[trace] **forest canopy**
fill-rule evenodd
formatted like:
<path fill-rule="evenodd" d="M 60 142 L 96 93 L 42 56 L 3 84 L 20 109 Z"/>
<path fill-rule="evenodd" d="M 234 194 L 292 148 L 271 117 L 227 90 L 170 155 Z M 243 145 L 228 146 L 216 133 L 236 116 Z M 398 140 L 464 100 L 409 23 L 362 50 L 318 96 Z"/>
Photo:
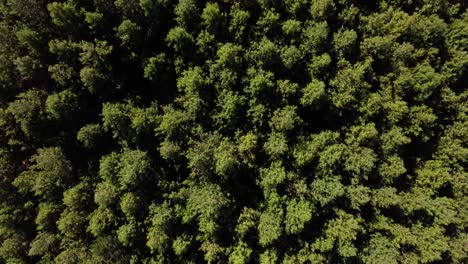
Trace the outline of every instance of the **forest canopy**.
<path fill-rule="evenodd" d="M 390 0 L 368 1 L 344 0 L 71 0 L 0 0 L 0 263 L 265 263 L 361 263 L 365 264 L 468 263 L 468 2 L 459 0 Z"/>

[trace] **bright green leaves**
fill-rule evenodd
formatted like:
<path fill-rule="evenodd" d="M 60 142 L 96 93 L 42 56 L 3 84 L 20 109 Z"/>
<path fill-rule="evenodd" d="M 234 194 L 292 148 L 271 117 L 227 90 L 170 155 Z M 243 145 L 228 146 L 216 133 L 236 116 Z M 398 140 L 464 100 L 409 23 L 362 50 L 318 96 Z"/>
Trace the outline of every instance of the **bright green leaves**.
<path fill-rule="evenodd" d="M 445 237 L 443 233 L 444 229 L 440 227 L 434 227 L 424 228 L 420 225 L 416 225 L 412 230 L 412 232 L 415 236 L 416 244 L 419 250 L 419 254 L 418 258 L 421 263 L 428 263 L 442 259 L 442 254 L 448 250 L 449 250 L 449 246 L 446 235 Z"/>
<path fill-rule="evenodd" d="M 231 19 L 230 20 L 229 29 L 230 33 L 234 34 L 236 40 L 238 41 L 242 40 L 245 30 L 250 26 L 247 24 L 250 16 L 249 12 L 241 9 L 239 4 L 235 2 L 231 8 L 231 11 L 229 15 Z"/>
<path fill-rule="evenodd" d="M 74 28 L 77 24 L 79 17 L 80 13 L 77 8 L 76 3 L 71 0 L 63 3 L 55 2 L 48 4 L 47 8 L 50 14 L 53 23 L 58 26 L 64 29 L 68 29 L 69 30 Z"/>
<path fill-rule="evenodd" d="M 60 207 L 58 204 L 46 202 L 41 202 L 43 203 L 39 203 L 37 215 L 35 221 L 36 226 L 37 224 L 37 230 L 48 230 L 53 229 L 54 225 L 54 223 L 57 219 L 57 215 L 60 209 Z"/>
<path fill-rule="evenodd" d="M 129 193 L 125 193 L 122 197 L 120 203 L 120 207 L 122 211 L 126 216 L 127 218 L 131 218 L 135 216 L 138 212 L 140 208 L 140 200 L 138 196 L 134 193 L 130 192 Z"/>
<path fill-rule="evenodd" d="M 296 98 L 297 94 L 299 91 L 299 85 L 296 83 L 292 82 L 289 80 L 278 80 L 277 83 L 277 89 L 280 94 L 281 94 L 282 102 L 286 104 L 290 101 L 292 101 Z"/>
<path fill-rule="evenodd" d="M 112 137 L 120 142 L 119 143 L 125 146 L 136 143 L 143 137 L 152 133 L 159 123 L 159 119 L 157 105 L 153 104 L 146 108 L 139 108 L 134 106 L 132 102 L 124 103 L 104 103 L 102 110 L 103 129 L 106 131 L 112 131 Z"/>
<path fill-rule="evenodd" d="M 444 78 L 441 74 L 436 72 L 431 66 L 426 63 L 422 63 L 424 64 L 419 64 L 413 69 L 402 67 L 400 70 L 401 73 L 395 81 L 394 84 L 398 92 L 414 97 L 415 100 L 419 102 L 423 102 L 429 98 L 433 93 L 436 93 L 443 83 Z"/>
<path fill-rule="evenodd" d="M 0 263 L 202 263 L 462 263 L 466 258 L 466 215 L 468 140 L 466 76 L 468 15 L 460 1 L 383 1 L 365 4 L 342 0 L 229 1 L 161 0 L 79 0 L 47 1 L 5 0 L 0 3 Z"/>
<path fill-rule="evenodd" d="M 394 37 L 398 37 L 408 29 L 410 25 L 411 21 L 409 15 L 403 11 L 397 8 L 391 7 L 380 13 L 376 13 L 364 18 L 365 24 L 364 31 L 369 33 L 371 35 L 388 35 Z"/>
<path fill-rule="evenodd" d="M 467 38 L 468 34 L 468 32 L 465 26 L 467 21 L 468 21 L 468 17 L 466 12 L 465 10 L 464 16 L 463 14 L 462 18 L 456 19 L 450 25 L 450 29 L 447 33 L 448 44 L 458 50 L 464 50 L 466 51 L 468 44 Z"/>
<path fill-rule="evenodd" d="M 34 54 L 40 47 L 38 46 L 42 43 L 40 43 L 40 37 L 38 32 L 36 32 L 29 28 L 24 28 L 16 32 L 16 36 L 20 44 L 21 45 L 29 49 L 32 54 Z"/>
<path fill-rule="evenodd" d="M 391 240 L 381 234 L 377 233 L 372 235 L 368 243 L 368 246 L 364 249 L 364 253 L 362 258 L 365 264 L 376 264 L 381 263 L 398 264 L 398 257 L 399 253 L 397 248 Z"/>
<path fill-rule="evenodd" d="M 184 235 L 177 237 L 173 242 L 172 246 L 174 253 L 178 256 L 180 256 L 184 254 L 188 251 L 190 244 L 192 243 L 191 238 L 192 237 L 185 235 Z"/>
<path fill-rule="evenodd" d="M 371 189 L 362 185 L 358 185 L 354 186 L 348 186 L 346 192 L 347 196 L 349 199 L 351 203 L 351 208 L 356 210 L 360 210 L 360 207 L 370 202 L 371 196 Z"/>
<path fill-rule="evenodd" d="M 274 159 L 278 158 L 287 153 L 288 149 L 289 149 L 286 135 L 282 133 L 278 132 L 272 132 L 269 136 L 267 141 L 265 142 L 264 146 L 265 152 L 269 155 Z"/>
<path fill-rule="evenodd" d="M 257 103 L 253 101 L 249 101 L 249 108 L 247 114 L 247 115 L 250 119 L 250 120 L 255 126 L 259 127 L 263 127 L 266 123 L 265 119 L 268 118 L 269 113 L 269 109 L 263 104 L 261 103 Z"/>
<path fill-rule="evenodd" d="M 151 80 L 155 80 L 161 78 L 160 75 L 162 74 L 163 70 L 166 66 L 166 56 L 163 52 L 154 57 L 149 58 L 149 59 L 144 68 L 144 77 L 147 79 Z"/>
<path fill-rule="evenodd" d="M 313 78 L 312 82 L 314 82 L 314 79 L 320 78 L 325 79 L 329 77 L 330 73 L 328 69 L 331 63 L 331 58 L 329 54 L 325 53 L 323 53 L 323 54 L 312 57 L 312 60 L 310 64 L 308 64 L 308 68 L 310 76 Z"/>
<path fill-rule="evenodd" d="M 141 215 L 140 209 L 147 205 L 145 201 L 141 201 L 138 193 L 142 192 L 141 187 L 145 184 L 154 184 L 155 179 L 151 178 L 153 171 L 150 160 L 147 153 L 139 150 L 131 150 L 127 149 L 120 153 L 112 153 L 101 160 L 100 167 L 100 176 L 104 181 L 97 184 L 94 194 L 94 199 L 98 207 L 92 214 L 89 221 L 88 231 L 95 236 L 99 237 L 118 227 L 117 232 L 117 238 L 122 245 L 127 246 L 133 246 L 141 234 L 140 225 L 136 221 L 140 219 Z"/>
<path fill-rule="evenodd" d="M 248 74 L 253 77 L 250 79 L 250 83 L 248 87 L 245 88 L 247 93 L 257 96 L 263 93 L 273 89 L 274 85 L 274 84 L 273 80 L 274 76 L 272 72 L 266 72 L 262 70 L 256 70 L 252 68 L 248 69 Z"/>
<path fill-rule="evenodd" d="M 120 157 L 120 170 L 119 174 L 120 178 L 120 183 L 123 188 L 132 189 L 137 187 L 142 182 L 147 178 L 151 176 L 151 162 L 148 156 L 145 152 L 138 150 L 127 150 L 122 153 Z"/>
<path fill-rule="evenodd" d="M 282 162 L 274 162 L 267 168 L 261 170 L 261 178 L 260 183 L 264 190 L 264 191 L 268 192 L 272 190 L 278 186 L 280 184 L 284 183 L 288 176 L 286 171 L 284 167 L 281 163 Z"/>
<path fill-rule="evenodd" d="M 21 175 L 14 180 L 14 185 L 18 187 L 20 191 L 32 191 L 36 196 L 45 197 L 56 196 L 58 191 L 63 191 L 70 179 L 72 175 L 72 170 L 71 165 L 60 148 L 56 147 L 38 149 L 37 153 L 30 158 L 31 166 L 25 171 L 20 174 Z"/>
<path fill-rule="evenodd" d="M 245 103 L 245 97 L 241 96 L 237 93 L 231 91 L 223 90 L 219 95 L 218 101 L 217 103 L 220 111 L 213 115 L 215 122 L 221 129 L 226 127 L 235 125 L 239 123 L 242 117 L 242 110 Z"/>
<path fill-rule="evenodd" d="M 202 30 L 199 35 L 198 33 L 197 40 L 196 38 L 197 42 L 198 49 L 201 53 L 206 54 L 213 54 L 216 48 L 216 44 L 215 37 L 214 35 L 205 30 Z"/>
<path fill-rule="evenodd" d="M 284 213 L 282 209 L 278 207 L 274 205 L 269 207 L 260 215 L 258 227 L 259 237 L 259 241 L 260 245 L 264 246 L 268 246 L 278 239 L 282 234 L 282 221 Z"/>
<path fill-rule="evenodd" d="M 400 198 L 397 194 L 397 190 L 395 188 L 389 187 L 385 187 L 373 191 L 371 202 L 375 207 L 380 208 L 384 208 L 392 206 L 394 206 L 400 203 Z"/>
<path fill-rule="evenodd" d="M 278 48 L 276 44 L 271 40 L 265 37 L 263 37 L 260 41 L 252 44 L 251 50 L 249 54 L 253 60 L 260 67 L 268 68 L 275 64 L 278 60 Z"/>
<path fill-rule="evenodd" d="M 369 175 L 374 167 L 377 160 L 377 156 L 373 150 L 368 148 L 358 148 L 352 150 L 347 153 L 344 163 L 344 169 L 353 175 L 353 181 L 359 181 L 359 179 L 367 179 Z"/>
<path fill-rule="evenodd" d="M 7 238 L 2 242 L 0 250 L 0 255 L 4 260 L 13 262 L 15 261 L 21 263 L 23 255 L 21 254 L 24 254 L 28 252 L 28 247 L 24 237 L 21 235 L 15 234 L 8 238 Z"/>
<path fill-rule="evenodd" d="M 52 253 L 57 247 L 59 242 L 57 238 L 53 233 L 45 232 L 40 232 L 36 237 L 31 243 L 30 248 L 28 254 L 30 256 L 40 256 Z"/>
<path fill-rule="evenodd" d="M 300 232 L 304 229 L 304 225 L 311 220 L 313 208 L 310 202 L 302 200 L 297 201 L 293 200 L 288 203 L 286 208 L 285 225 L 285 229 L 286 233 L 291 234 L 296 234 Z"/>
<path fill-rule="evenodd" d="M 237 152 L 237 146 L 233 142 L 226 138 L 222 140 L 215 151 L 214 158 L 216 161 L 215 168 L 215 172 L 219 175 L 224 176 L 233 175 L 239 167 L 239 158 Z"/>
<path fill-rule="evenodd" d="M 291 20 L 293 19 L 285 21 L 282 25 L 282 29 L 285 34 L 289 35 L 293 35 L 299 33 L 301 30 L 301 22 L 296 20 Z"/>
<path fill-rule="evenodd" d="M 186 156 L 188 160 L 188 166 L 194 174 L 207 176 L 212 175 L 215 168 L 214 154 L 215 154 L 217 147 L 221 141 L 220 135 L 216 134 L 210 134 L 206 135 L 202 135 L 200 141 L 196 141 L 192 142 L 191 146 L 187 151 Z"/>
<path fill-rule="evenodd" d="M 75 66 L 79 61 L 79 57 L 80 45 L 77 43 L 70 40 L 64 40 L 54 39 L 49 42 L 49 51 L 57 57 L 58 63 L 54 64 L 48 66 L 48 71 L 50 74 L 50 76 L 54 81 L 57 84 L 61 87 L 69 89 L 74 88 L 81 88 L 82 86 L 80 79 L 80 68 Z"/>
<path fill-rule="evenodd" d="M 411 139 L 404 135 L 400 127 L 396 127 L 394 128 L 393 128 L 389 131 L 381 135 L 382 145 L 382 150 L 383 150 L 385 154 L 390 154 L 397 153 L 401 146 L 411 143 Z"/>
<path fill-rule="evenodd" d="M 130 222 L 130 223 L 120 226 L 118 230 L 117 231 L 117 237 L 120 243 L 123 245 L 128 247 L 133 246 L 139 234 L 139 231 L 135 223 L 136 222 Z"/>
<path fill-rule="evenodd" d="M 76 94 L 69 90 L 64 90 L 64 91 L 54 94 L 48 96 L 45 105 L 45 110 L 50 117 L 55 120 L 67 120 L 72 117 L 73 111 L 79 110 L 78 103 L 78 98 Z"/>
<path fill-rule="evenodd" d="M 36 60 L 30 56 L 26 55 L 26 56 L 16 58 L 13 63 L 16 67 L 16 69 L 20 74 L 22 78 L 22 80 L 29 80 L 40 67 L 40 65 L 37 60 Z"/>
<path fill-rule="evenodd" d="M 255 161 L 255 157 L 256 151 L 258 147 L 258 140 L 257 135 L 256 135 L 252 132 L 248 132 L 248 133 L 244 135 L 239 138 L 237 146 L 240 157 L 242 159 L 246 162 L 248 166 L 252 166 L 254 161 Z"/>
<path fill-rule="evenodd" d="M 149 16 L 159 11 L 160 5 L 164 5 L 165 3 L 166 2 L 159 3 L 152 0 L 140 0 L 139 3 L 140 6 L 143 11 L 144 15 L 148 17 Z"/>
<path fill-rule="evenodd" d="M 299 125 L 301 121 L 299 116 L 297 115 L 295 106 L 287 106 L 282 109 L 279 109 L 274 112 L 270 124 L 273 130 L 281 132 L 287 132 L 292 130 L 297 126 Z"/>
<path fill-rule="evenodd" d="M 428 49 L 441 45 L 445 38 L 445 33 L 447 30 L 447 24 L 440 17 L 433 15 L 428 16 L 416 16 L 415 23 L 411 23 L 408 34 L 415 46 L 424 47 Z"/>
<path fill-rule="evenodd" d="M 137 39 L 140 30 L 141 30 L 139 26 L 134 22 L 128 19 L 127 19 L 123 21 L 122 22 L 117 29 L 117 33 L 116 34 L 120 39 L 124 47 L 130 47 L 135 45 L 131 43 L 136 43 L 138 38 Z"/>
<path fill-rule="evenodd" d="M 160 154 L 162 158 L 168 161 L 175 161 L 181 154 L 181 148 L 178 144 L 168 140 L 165 140 L 161 142 L 159 149 Z"/>
<path fill-rule="evenodd" d="M 104 132 L 102 128 L 99 124 L 88 124 L 80 129 L 77 134 L 77 140 L 85 147 L 90 149 L 94 148 L 98 146 L 102 138 Z"/>
<path fill-rule="evenodd" d="M 148 230 L 147 235 L 147 240 L 146 244 L 151 251 L 152 252 L 156 252 L 163 253 L 167 246 L 169 241 L 168 230 L 171 224 L 171 220 L 173 220 L 173 209 L 169 207 L 169 204 L 165 203 L 161 205 L 152 205 L 150 208 L 150 215 L 149 220 L 151 224 Z"/>
<path fill-rule="evenodd" d="M 171 107 L 165 108 L 165 114 L 161 117 L 161 121 L 160 126 L 156 128 L 156 132 L 161 134 L 165 136 L 166 138 L 170 139 L 174 139 L 179 137 L 184 134 L 184 132 L 188 130 L 188 124 L 189 118 L 183 111 L 177 110 Z"/>
<path fill-rule="evenodd" d="M 359 98 L 359 94 L 366 94 L 366 90 L 368 90 L 370 86 L 366 79 L 366 74 L 370 67 L 370 61 L 360 62 L 353 65 L 346 61 L 341 60 L 338 64 L 339 70 L 336 76 L 330 83 L 333 88 L 332 93 L 332 100 L 335 106 L 339 108 L 343 108 L 348 106 L 354 102 Z"/>
<path fill-rule="evenodd" d="M 328 26 L 326 22 L 320 22 L 316 23 L 311 23 L 310 25 L 306 26 L 303 32 L 304 41 L 302 42 L 301 49 L 308 53 L 317 53 L 323 50 L 325 45 L 326 45 L 329 32 Z"/>
<path fill-rule="evenodd" d="M 356 182 L 363 179 L 367 179 L 372 172 L 378 160 L 377 154 L 370 147 L 374 146 L 377 141 L 378 132 L 375 127 L 375 123 L 371 123 L 361 126 L 352 127 L 350 132 L 346 141 L 350 148 L 345 155 L 344 169 L 354 176 L 351 182 Z"/>
<path fill-rule="evenodd" d="M 80 51 L 80 45 L 77 43 L 70 40 L 66 40 L 54 39 L 50 41 L 49 42 L 49 51 L 52 53 L 56 55 L 61 59 L 65 59 L 70 60 L 77 55 L 76 53 Z M 76 59 L 80 59 L 78 58 L 73 58 L 73 60 Z"/>
<path fill-rule="evenodd" d="M 106 84 L 107 80 L 107 75 L 111 69 L 108 59 L 113 49 L 113 46 L 108 45 L 107 41 L 102 41 L 96 40 L 95 43 L 87 42 L 82 42 L 80 45 L 81 52 L 80 55 L 80 62 L 85 66 L 81 69 L 80 74 L 81 80 L 86 88 L 92 93 L 97 91 Z"/>
<path fill-rule="evenodd" d="M 448 237 L 441 234 L 445 230 L 444 226 L 458 221 L 457 211 L 454 204 L 451 204 L 450 199 L 444 198 L 431 199 L 430 196 L 420 189 L 415 188 L 413 193 L 403 193 L 399 196 L 395 196 L 395 189 L 381 189 L 380 193 L 373 198 L 376 200 L 385 201 L 385 204 L 392 200 L 392 205 L 388 204 L 385 206 L 393 206 L 398 203 L 405 214 L 412 219 L 413 223 L 410 228 L 404 227 L 400 225 L 392 223 L 394 221 L 383 217 L 379 217 L 379 222 L 374 225 L 374 227 L 383 231 L 392 234 L 391 246 L 385 252 L 377 243 L 389 245 L 389 241 L 380 236 L 374 235 L 375 241 L 370 240 L 370 245 L 363 251 L 372 254 L 372 250 L 380 250 L 382 255 L 395 254 L 395 248 L 401 248 L 401 246 L 412 246 L 418 250 L 413 251 L 399 252 L 399 255 L 406 258 L 410 258 L 421 263 L 429 263 L 444 258 L 443 254 L 448 248 Z M 384 206 L 381 202 L 379 206 Z"/>
<path fill-rule="evenodd" d="M 460 122 L 457 121 L 452 125 L 446 128 L 445 134 L 441 137 L 439 146 L 438 147 L 437 155 L 440 159 L 454 167 L 459 168 L 459 162 L 466 163 L 467 161 L 468 147 L 466 147 L 468 131 L 468 127 L 467 125 L 468 121 Z"/>
<path fill-rule="evenodd" d="M 215 47 L 214 43 L 215 41 L 215 36 L 207 31 L 203 29 L 198 35 L 196 39 L 196 44 L 200 52 L 206 54 L 213 54 Z"/>
<path fill-rule="evenodd" d="M 353 146 L 373 146 L 377 139 L 378 133 L 378 132 L 375 126 L 375 123 L 369 123 L 359 126 L 355 126 L 351 127 L 350 132 L 347 136 L 346 143 Z"/>
<path fill-rule="evenodd" d="M 428 187 L 428 190 L 435 191 L 442 187 L 445 184 L 449 184 L 454 177 L 453 173 L 450 168 L 445 165 L 442 161 L 438 160 L 428 160 L 424 165 L 418 172 L 418 176 L 417 181 L 418 185 Z"/>
<path fill-rule="evenodd" d="M 412 47 L 410 43 L 405 43 L 397 47 L 397 44 L 392 36 L 387 35 L 385 36 L 377 36 L 365 38 L 360 44 L 360 50 L 367 56 L 382 60 L 389 59 L 390 61 L 392 53 L 390 52 L 396 49 L 395 53 L 397 60 L 394 61 L 397 63 L 403 63 L 411 56 L 405 52 L 408 48 Z M 400 50 L 397 49 L 400 48 Z"/>
<path fill-rule="evenodd" d="M 345 155 L 346 148 L 344 144 L 336 144 L 326 147 L 322 153 L 321 153 L 316 171 L 319 175 L 326 176 L 333 175 L 334 172 L 342 166 Z"/>
<path fill-rule="evenodd" d="M 103 105 L 102 115 L 103 117 L 103 128 L 107 130 L 113 130 L 113 137 L 116 138 L 129 139 L 128 132 L 128 127 L 130 126 L 131 118 L 129 114 L 132 109 L 132 105 L 128 104 L 112 104 L 108 103 Z"/>
<path fill-rule="evenodd" d="M 41 121 L 45 120 L 45 110 L 44 112 L 45 96 L 46 96 L 45 92 L 38 90 L 29 90 L 29 91 L 22 93 L 17 96 L 17 99 L 9 104 L 8 111 L 14 116 L 15 120 L 19 125 L 24 134 L 29 137 L 33 136 L 39 132 L 38 129 L 41 125 Z"/>
<path fill-rule="evenodd" d="M 350 58 L 355 53 L 357 42 L 357 33 L 353 30 L 345 30 L 343 29 L 334 34 L 333 39 L 335 51 L 338 53 L 339 57 L 348 57 Z"/>
<path fill-rule="evenodd" d="M 278 254 L 276 250 L 274 249 L 269 249 L 265 251 L 259 256 L 259 260 L 261 264 L 270 264 L 277 263 L 278 261 Z"/>
<path fill-rule="evenodd" d="M 83 181 L 67 190 L 63 193 L 63 204 L 72 209 L 77 210 L 82 209 L 86 209 L 91 199 L 91 189 L 89 185 L 86 181 Z"/>
<path fill-rule="evenodd" d="M 409 134 L 418 137 L 420 136 L 422 139 L 422 141 L 428 141 L 432 135 L 432 133 L 428 131 L 433 131 L 433 128 L 438 117 L 433 113 L 432 109 L 424 105 L 419 106 L 413 106 L 410 110 L 409 116 L 411 125 L 407 131 Z"/>
<path fill-rule="evenodd" d="M 194 186 L 189 189 L 185 190 L 187 196 L 186 205 L 186 209 L 183 216 L 182 221 L 186 223 L 196 219 L 198 223 L 198 228 L 200 232 L 200 238 L 205 241 L 209 241 L 215 239 L 219 224 L 220 219 L 224 217 L 223 211 L 229 206 L 230 202 L 224 193 L 222 193 L 220 187 L 214 184 L 203 184 L 199 186 Z"/>
<path fill-rule="evenodd" d="M 139 150 L 131 150 L 127 149 L 120 153 L 113 153 L 108 156 L 106 156 L 101 160 L 100 171 L 100 176 L 111 184 L 112 183 L 118 183 L 122 189 L 135 189 L 141 183 L 150 177 L 152 173 L 151 163 L 146 152 Z M 103 186 L 103 190 L 107 191 L 111 189 Z"/>
<path fill-rule="evenodd" d="M 88 228 L 87 226 L 87 231 L 89 232 L 96 237 L 103 235 L 106 232 L 115 227 L 117 219 L 116 215 L 113 213 L 111 209 L 104 207 L 100 206 L 93 212 L 90 218 Z"/>
<path fill-rule="evenodd" d="M 271 33 L 278 29 L 279 20 L 280 18 L 280 14 L 274 11 L 276 10 L 273 9 L 268 9 L 270 10 L 265 10 L 256 23 L 257 29 L 260 32 L 265 34 Z"/>
<path fill-rule="evenodd" d="M 318 134 L 311 135 L 309 140 L 302 138 L 296 146 L 295 146 L 293 154 L 296 160 L 297 166 L 301 167 L 308 164 L 318 158 L 318 154 L 324 150 L 328 145 L 331 145 L 337 142 L 339 138 L 339 133 L 328 131 L 324 131 Z"/>
<path fill-rule="evenodd" d="M 396 178 L 397 178 L 405 174 L 407 171 L 405 167 L 404 161 L 398 156 L 397 155 L 393 155 L 393 156 L 388 157 L 388 159 L 383 163 L 379 166 L 379 174 L 381 175 L 382 183 L 387 184 L 392 184 Z"/>
<path fill-rule="evenodd" d="M 300 100 L 300 103 L 305 106 L 315 106 L 321 102 L 325 97 L 326 99 L 326 86 L 324 82 L 314 79 L 313 81 L 306 86 L 303 90 L 303 95 Z"/>
<path fill-rule="evenodd" d="M 339 177 L 333 176 L 335 177 L 330 177 L 323 179 L 317 179 L 312 182 L 311 187 L 311 191 L 315 201 L 317 201 L 321 206 L 325 206 L 332 202 L 339 197 L 345 194 L 345 189 L 341 182 L 339 181 Z"/>
<path fill-rule="evenodd" d="M 220 47 L 216 53 L 218 57 L 216 61 L 216 65 L 222 69 L 238 70 L 243 60 L 242 54 L 243 50 L 242 46 L 236 45 L 232 43 L 226 43 Z"/>
<path fill-rule="evenodd" d="M 206 87 L 207 83 L 205 75 L 200 67 L 195 67 L 195 68 L 184 71 L 177 81 L 177 85 L 179 90 L 183 95 L 177 101 L 186 111 L 185 115 L 186 115 L 185 119 L 196 119 L 198 115 L 203 109 L 204 106 L 203 101 L 203 96 L 206 92 Z"/>
<path fill-rule="evenodd" d="M 311 3 L 310 12 L 310 13 L 315 20 L 325 20 L 331 15 L 335 12 L 335 5 L 333 1 L 331 0 L 319 0 Z"/>
<path fill-rule="evenodd" d="M 246 243 L 240 242 L 234 249 L 229 258 L 229 263 L 232 264 L 244 264 L 249 263 L 250 258 L 251 260 L 252 249 L 250 249 Z"/>
<path fill-rule="evenodd" d="M 42 52 L 44 52 L 44 39 L 40 36 L 41 31 L 37 31 L 24 25 L 20 28 L 22 29 L 17 29 L 16 33 L 16 37 L 18 41 L 17 45 L 28 52 L 25 53 L 23 52 L 17 55 L 17 56 L 13 61 L 7 62 L 2 62 L 10 66 L 12 62 L 16 67 L 16 69 L 19 73 L 23 81 L 28 80 L 32 80 L 43 68 L 41 61 Z M 14 57 L 15 55 L 12 51 L 10 56 Z M 11 53 L 8 51 L 3 51 L 6 53 Z M 3 32 L 5 35 L 7 34 Z"/>
<path fill-rule="evenodd" d="M 76 73 L 73 68 L 68 65 L 64 63 L 60 63 L 53 65 L 49 66 L 48 70 L 51 75 L 51 77 L 55 82 L 61 86 L 65 86 L 69 84 L 75 77 Z"/>
<path fill-rule="evenodd" d="M 325 237 L 318 240 L 313 244 L 319 251 L 324 252 L 331 251 L 336 244 L 337 250 L 339 255 L 345 258 L 353 257 L 357 255 L 357 249 L 354 244 L 354 242 L 357 238 L 358 233 L 362 231 L 362 225 L 361 227 L 362 218 L 356 218 L 352 215 L 346 213 L 342 211 L 337 211 L 337 218 L 330 221 L 326 224 L 325 231 Z"/>
<path fill-rule="evenodd" d="M 104 16 L 102 13 L 96 12 L 85 12 L 85 17 L 84 21 L 87 23 L 91 30 L 92 29 L 96 29 L 100 27 L 104 21 Z"/>
<path fill-rule="evenodd" d="M 98 184 L 95 189 L 94 196 L 94 200 L 97 205 L 101 206 L 106 207 L 110 206 L 115 203 L 118 195 L 118 187 L 111 183 L 106 181 L 105 181 Z"/>
<path fill-rule="evenodd" d="M 256 229 L 256 227 L 258 220 L 259 216 L 259 212 L 251 208 L 246 208 L 245 206 L 239 216 L 235 230 L 240 239 L 248 238 L 247 237 L 249 234 L 252 235 Z"/>
<path fill-rule="evenodd" d="M 196 17 L 194 15 L 199 13 L 198 9 L 194 0 L 179 0 L 179 1 L 175 7 L 174 11 L 175 17 L 176 15 L 176 20 L 180 26 L 187 27 L 189 27 Z"/>
<path fill-rule="evenodd" d="M 66 209 L 60 216 L 59 220 L 57 222 L 57 227 L 63 235 L 72 239 L 81 236 L 85 233 L 88 222 L 87 215 L 83 212 Z"/>
<path fill-rule="evenodd" d="M 85 86 L 90 92 L 94 92 L 97 88 L 102 86 L 104 81 L 105 81 L 105 76 L 98 71 L 97 72 L 94 68 L 88 67 L 84 67 L 80 72 L 80 76 L 81 80 Z"/>
<path fill-rule="evenodd" d="M 223 19 L 223 15 L 220 10 L 218 3 L 213 3 L 207 2 L 205 7 L 202 12 L 201 16 L 202 20 L 202 25 L 206 27 L 209 32 L 213 34 L 216 34 L 222 25 Z"/>
<path fill-rule="evenodd" d="M 166 38 L 167 43 L 177 52 L 180 53 L 185 54 L 185 48 L 193 43 L 194 41 L 193 37 L 183 28 L 179 27 L 175 27 L 170 30 Z"/>
<path fill-rule="evenodd" d="M 113 49 L 112 46 L 109 46 L 107 41 L 94 40 L 96 41 L 94 43 L 90 42 L 82 42 L 80 46 L 81 50 L 80 56 L 80 60 L 83 64 L 98 67 L 106 64 L 107 58 L 111 53 Z"/>

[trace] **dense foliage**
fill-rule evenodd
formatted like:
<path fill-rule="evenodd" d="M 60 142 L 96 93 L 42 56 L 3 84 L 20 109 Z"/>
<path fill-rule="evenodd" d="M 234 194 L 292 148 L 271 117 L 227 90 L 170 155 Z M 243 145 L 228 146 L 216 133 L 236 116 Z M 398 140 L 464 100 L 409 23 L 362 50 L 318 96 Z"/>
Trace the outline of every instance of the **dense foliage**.
<path fill-rule="evenodd" d="M 0 263 L 390 263 L 467 263 L 468 245 L 468 13 L 465 0 L 386 0 L 378 1 L 338 0 L 214 0 L 209 2 L 192 0 L 0 0 Z"/>

